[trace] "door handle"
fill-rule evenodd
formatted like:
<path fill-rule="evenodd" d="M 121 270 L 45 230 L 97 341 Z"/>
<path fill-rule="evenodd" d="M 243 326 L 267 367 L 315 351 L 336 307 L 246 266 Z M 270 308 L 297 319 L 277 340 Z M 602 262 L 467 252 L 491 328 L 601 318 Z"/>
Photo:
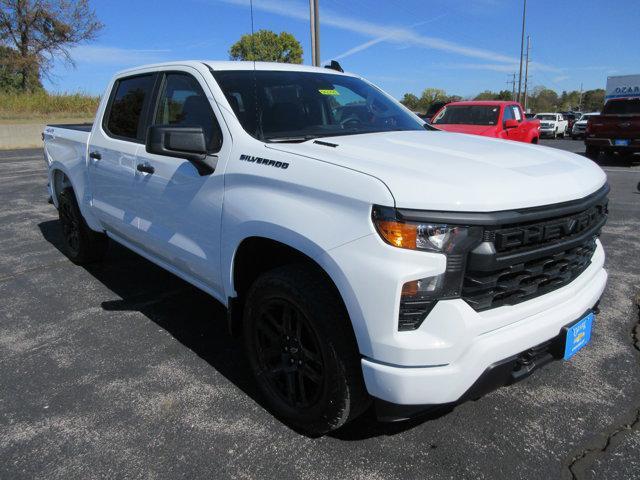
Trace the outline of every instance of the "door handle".
<path fill-rule="evenodd" d="M 101 154 L 97 151 L 93 151 L 89 153 L 89 157 L 96 160 L 101 160 Z"/>
<path fill-rule="evenodd" d="M 135 167 L 138 171 L 150 174 L 152 174 L 155 172 L 155 168 L 149 164 L 147 163 L 142 163 L 144 164 L 139 164 Z"/>

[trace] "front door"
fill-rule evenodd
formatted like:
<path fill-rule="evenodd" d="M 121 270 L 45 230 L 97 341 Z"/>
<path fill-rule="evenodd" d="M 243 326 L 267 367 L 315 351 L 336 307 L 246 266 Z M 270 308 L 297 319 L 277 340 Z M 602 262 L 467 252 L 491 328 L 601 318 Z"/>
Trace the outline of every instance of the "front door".
<path fill-rule="evenodd" d="M 506 130 L 506 138 L 511 140 L 518 141 L 526 141 L 526 131 L 524 118 L 519 106 L 515 105 L 506 105 L 505 108 L 504 118 L 515 119 L 518 123 L 517 127 Z"/>
<path fill-rule="evenodd" d="M 143 140 L 145 112 L 149 105 L 155 79 L 153 73 L 117 79 L 113 87 L 109 101 L 105 110 L 103 123 L 93 128 L 88 147 L 88 169 L 92 192 L 92 202 L 95 213 L 106 230 L 129 241 L 135 241 L 138 233 L 138 222 L 135 210 L 136 191 L 134 187 L 136 156 Z"/>
<path fill-rule="evenodd" d="M 201 176 L 193 164 L 184 159 L 147 153 L 143 145 L 136 158 L 135 184 L 138 194 L 137 212 L 139 216 L 139 227 L 145 236 L 145 248 L 158 258 L 169 263 L 191 279 L 215 293 L 222 292 L 220 273 L 220 234 L 224 185 L 222 168 L 217 168 L 212 174 Z M 184 67 L 184 71 L 163 71 L 150 125 L 201 126 L 205 133 L 209 154 L 218 157 L 220 166 L 229 153 L 231 144 L 229 135 L 221 129 L 218 119 L 220 115 L 215 103 L 210 100 L 212 94 L 198 71 Z"/>

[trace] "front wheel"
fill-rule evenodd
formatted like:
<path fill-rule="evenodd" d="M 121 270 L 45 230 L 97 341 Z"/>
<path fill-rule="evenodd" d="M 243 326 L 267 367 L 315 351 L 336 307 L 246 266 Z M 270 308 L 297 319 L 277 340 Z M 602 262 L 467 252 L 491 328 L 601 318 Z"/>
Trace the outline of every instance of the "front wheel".
<path fill-rule="evenodd" d="M 243 323 L 245 347 L 254 376 L 268 406 L 275 415 L 294 428 L 313 436 L 317 436 L 338 428 L 364 411 L 369 403 L 362 376 L 360 358 L 348 316 L 341 302 L 325 277 L 310 266 L 300 264 L 277 268 L 260 276 L 250 289 L 246 300 Z"/>
<path fill-rule="evenodd" d="M 64 252 L 69 258 L 73 262 L 80 265 L 92 263 L 101 260 L 106 252 L 108 245 L 108 240 L 105 234 L 96 232 L 89 228 L 84 219 L 78 205 L 75 194 L 72 188 L 68 187 L 61 192 L 58 198 L 58 206 L 59 220 L 62 227 L 63 241 L 63 248 Z"/>

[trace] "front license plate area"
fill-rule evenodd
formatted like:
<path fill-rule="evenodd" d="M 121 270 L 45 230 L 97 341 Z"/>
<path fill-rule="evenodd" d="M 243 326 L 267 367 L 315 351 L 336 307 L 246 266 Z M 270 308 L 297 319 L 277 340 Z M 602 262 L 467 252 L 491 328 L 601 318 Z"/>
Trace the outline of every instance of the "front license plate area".
<path fill-rule="evenodd" d="M 629 140 L 627 139 L 618 139 L 614 140 L 614 145 L 617 146 L 628 146 L 629 144 Z"/>
<path fill-rule="evenodd" d="M 592 324 L 595 317 L 593 311 L 570 326 L 566 328 L 564 359 L 568 360 L 576 354 L 582 348 L 589 343 L 591 335 Z"/>

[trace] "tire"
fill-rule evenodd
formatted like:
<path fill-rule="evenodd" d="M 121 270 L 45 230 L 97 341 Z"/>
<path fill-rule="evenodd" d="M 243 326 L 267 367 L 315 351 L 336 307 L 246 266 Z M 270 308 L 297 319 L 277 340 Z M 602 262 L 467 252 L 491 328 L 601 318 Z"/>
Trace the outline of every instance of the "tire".
<path fill-rule="evenodd" d="M 585 153 L 587 157 L 593 160 L 597 159 L 600 153 L 600 149 L 598 147 L 590 145 L 588 145 L 587 144 Z"/>
<path fill-rule="evenodd" d="M 58 201 L 58 207 L 59 219 L 62 227 L 63 243 L 63 251 L 73 263 L 80 265 L 90 264 L 101 260 L 105 255 L 108 245 L 108 239 L 105 234 L 96 232 L 90 229 L 86 223 L 80 211 L 73 188 L 66 188 L 59 194 Z"/>
<path fill-rule="evenodd" d="M 362 413 L 370 403 L 362 377 L 361 360 L 345 308 L 325 277 L 313 268 L 302 263 L 277 268 L 260 276 L 251 287 L 246 299 L 243 322 L 245 348 L 254 377 L 269 409 L 278 417 L 293 428 L 311 436 L 318 436 L 338 428 Z"/>
<path fill-rule="evenodd" d="M 538 144 L 539 142 L 539 137 L 533 137 L 530 143 L 533 144 Z"/>

